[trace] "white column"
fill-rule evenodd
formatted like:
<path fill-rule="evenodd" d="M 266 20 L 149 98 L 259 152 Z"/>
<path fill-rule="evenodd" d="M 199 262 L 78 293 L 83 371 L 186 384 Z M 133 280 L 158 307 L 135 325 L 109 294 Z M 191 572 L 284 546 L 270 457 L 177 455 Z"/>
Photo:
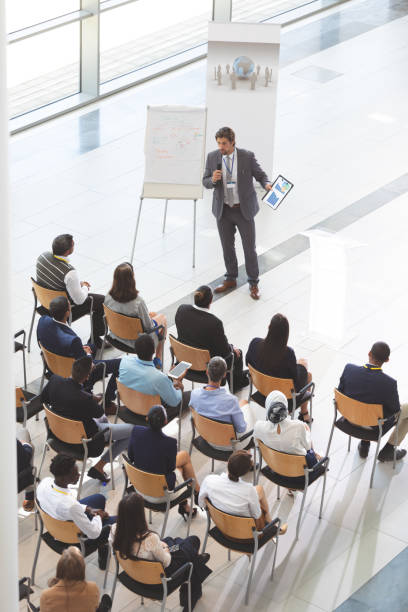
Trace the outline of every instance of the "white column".
<path fill-rule="evenodd" d="M 99 14 L 99 0 L 81 0 L 81 9 L 93 13 L 93 16 L 81 21 L 80 64 L 80 92 L 93 97 L 99 96 L 100 66 L 99 44 L 100 38 L 99 25 L 100 21 Z"/>
<path fill-rule="evenodd" d="M 0 273 L 2 289 L 0 303 L 0 379 L 1 401 L 0 452 L 0 492 L 1 496 L 0 529 L 1 550 L 0 555 L 0 609 L 12 612 L 18 612 L 18 535 L 15 428 L 15 405 L 12 381 L 14 380 L 13 365 L 14 360 L 11 327 L 11 289 L 10 256 L 10 218 L 8 186 L 8 129 L 6 75 L 6 44 L 5 3 L 0 1 Z"/>
<path fill-rule="evenodd" d="M 219 22 L 230 22 L 232 17 L 232 0 L 213 0 L 213 11 L 212 20 Z"/>

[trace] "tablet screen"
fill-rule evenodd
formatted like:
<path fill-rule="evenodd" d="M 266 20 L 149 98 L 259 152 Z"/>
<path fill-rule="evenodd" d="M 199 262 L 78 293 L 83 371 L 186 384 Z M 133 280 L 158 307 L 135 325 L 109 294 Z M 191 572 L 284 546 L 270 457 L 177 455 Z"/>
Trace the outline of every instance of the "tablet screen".
<path fill-rule="evenodd" d="M 279 175 L 272 185 L 272 189 L 266 193 L 262 199 L 265 202 L 272 208 L 275 209 L 280 205 L 283 200 L 293 187 L 293 183 L 292 183 L 286 179 L 281 175 Z"/>

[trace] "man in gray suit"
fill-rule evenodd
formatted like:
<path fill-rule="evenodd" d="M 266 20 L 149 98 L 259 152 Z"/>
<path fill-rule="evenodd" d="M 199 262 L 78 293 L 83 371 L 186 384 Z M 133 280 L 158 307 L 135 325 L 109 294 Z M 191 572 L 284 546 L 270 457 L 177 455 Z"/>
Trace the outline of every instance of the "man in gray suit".
<path fill-rule="evenodd" d="M 267 190 L 271 190 L 271 185 L 266 174 L 261 168 L 252 152 L 235 147 L 235 135 L 233 130 L 227 126 L 218 130 L 215 136 L 219 149 L 208 154 L 203 180 L 203 185 L 208 189 L 213 189 L 212 211 L 217 220 L 217 224 L 222 246 L 226 271 L 224 283 L 215 289 L 216 294 L 236 287 L 236 280 L 238 276 L 238 265 L 235 248 L 235 235 L 237 227 L 240 234 L 243 246 L 247 274 L 251 297 L 256 300 L 260 297 L 258 286 L 259 278 L 259 271 L 255 240 L 255 225 L 254 218 L 260 209 L 253 183 L 253 177 Z"/>

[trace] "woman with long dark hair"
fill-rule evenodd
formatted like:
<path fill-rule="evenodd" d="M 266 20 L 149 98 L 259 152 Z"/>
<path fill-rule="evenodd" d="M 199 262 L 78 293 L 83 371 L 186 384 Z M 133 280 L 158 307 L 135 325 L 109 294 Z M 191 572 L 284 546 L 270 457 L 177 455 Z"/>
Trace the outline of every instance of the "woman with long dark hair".
<path fill-rule="evenodd" d="M 193 562 L 193 570 L 191 580 L 192 602 L 192 608 L 201 596 L 202 592 L 201 584 L 212 571 L 205 565 L 209 559 L 209 554 L 199 554 L 200 540 L 197 536 L 190 536 L 184 539 L 167 537 L 161 540 L 156 532 L 150 530 L 146 522 L 143 497 L 136 492 L 126 496 L 119 502 L 117 522 L 112 528 L 110 536 L 113 548 L 122 559 L 144 559 L 162 562 L 167 577 L 171 575 L 186 562 Z M 187 584 L 183 584 L 180 590 L 180 604 L 185 612 L 188 608 Z"/>
<path fill-rule="evenodd" d="M 65 612 L 106 612 L 110 610 L 112 603 L 109 596 L 104 595 L 99 605 L 99 590 L 96 584 L 85 580 L 85 561 L 79 549 L 74 546 L 69 546 L 62 554 L 58 562 L 56 570 L 56 576 L 49 580 L 49 589 L 44 590 L 41 595 L 40 604 L 41 612 L 59 612 L 62 610 Z"/>
<path fill-rule="evenodd" d="M 278 313 L 273 316 L 270 322 L 267 335 L 264 339 L 257 337 L 251 341 L 246 355 L 246 363 L 250 365 L 260 372 L 264 374 L 278 378 L 289 378 L 294 381 L 296 391 L 300 391 L 305 385 L 312 380 L 312 376 L 308 369 L 308 365 L 306 359 L 301 359 L 297 360 L 293 349 L 288 346 L 289 332 L 289 323 L 287 318 L 282 314 Z M 310 422 L 307 401 L 301 405 L 301 410 L 299 419 L 307 423 Z"/>
<path fill-rule="evenodd" d="M 151 335 L 155 343 L 156 351 L 156 357 L 162 361 L 164 340 L 167 330 L 167 321 L 165 315 L 153 312 L 149 312 L 143 299 L 136 288 L 136 283 L 132 264 L 128 262 L 124 262 L 116 267 L 113 278 L 113 283 L 111 289 L 105 297 L 105 305 L 115 312 L 129 316 L 140 317 L 144 329 L 150 329 L 162 325 L 164 326 L 163 341 L 160 341 L 156 331 L 152 331 Z M 134 346 L 134 341 L 122 338 L 117 339 L 133 348 Z"/>

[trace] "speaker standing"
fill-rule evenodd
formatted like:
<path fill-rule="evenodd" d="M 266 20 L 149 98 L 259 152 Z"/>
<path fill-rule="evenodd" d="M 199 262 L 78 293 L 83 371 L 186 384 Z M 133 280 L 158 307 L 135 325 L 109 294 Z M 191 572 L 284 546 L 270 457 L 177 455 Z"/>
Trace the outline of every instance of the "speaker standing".
<path fill-rule="evenodd" d="M 237 227 L 241 237 L 244 252 L 246 269 L 251 297 L 256 300 L 260 297 L 258 285 L 259 279 L 259 270 L 256 249 L 255 224 L 254 219 L 260 208 L 253 183 L 253 177 L 267 190 L 271 190 L 271 184 L 266 174 L 259 165 L 253 153 L 244 149 L 238 149 L 235 145 L 235 133 L 230 127 L 223 127 L 218 130 L 215 136 L 219 149 L 208 153 L 203 180 L 203 185 L 208 189 L 213 189 L 212 211 L 217 220 L 217 224 L 222 246 L 226 270 L 224 282 L 214 290 L 217 294 L 236 287 L 238 274 L 238 265 L 235 247 L 235 235 Z"/>

